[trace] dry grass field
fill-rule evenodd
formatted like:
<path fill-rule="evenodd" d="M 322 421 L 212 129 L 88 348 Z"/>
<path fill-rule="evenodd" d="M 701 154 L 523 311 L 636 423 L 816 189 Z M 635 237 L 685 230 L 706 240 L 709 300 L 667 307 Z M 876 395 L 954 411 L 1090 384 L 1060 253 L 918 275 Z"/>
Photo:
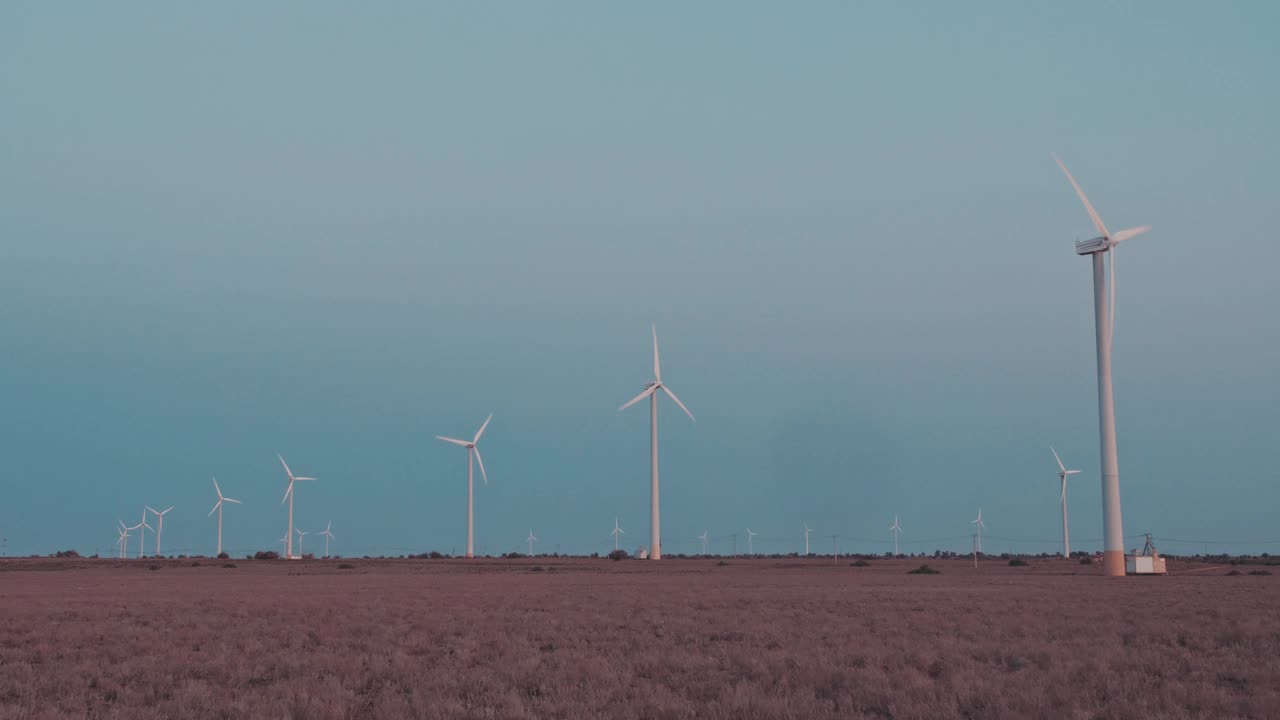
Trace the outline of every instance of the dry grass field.
<path fill-rule="evenodd" d="M 845 561 L 715 560 L 530 560 L 268 561 L 218 561 L 12 560 L 0 563 L 0 718 L 922 718 L 1280 718 L 1280 577 L 1224 576 L 1227 569 L 1172 564 L 1169 578 L 1107 579 L 1075 562 L 1035 560 L 1025 569 L 991 559 L 976 571 L 964 560 L 931 562 L 941 575 L 906 575 L 920 561 L 878 560 L 861 569 Z"/>

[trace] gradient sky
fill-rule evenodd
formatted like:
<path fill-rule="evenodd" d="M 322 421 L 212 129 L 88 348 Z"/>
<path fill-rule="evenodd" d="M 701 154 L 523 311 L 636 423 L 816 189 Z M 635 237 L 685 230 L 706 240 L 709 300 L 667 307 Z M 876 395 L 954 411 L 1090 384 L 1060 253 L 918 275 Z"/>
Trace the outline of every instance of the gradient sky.
<path fill-rule="evenodd" d="M 902 516 L 904 551 L 968 550 L 970 521 L 982 505 L 992 551 L 1055 551 L 1061 530 L 1052 442 L 1080 474 L 1069 489 L 1074 545 L 1100 548 L 1101 524 L 1091 274 L 1071 243 L 1091 235 L 1090 221 L 1048 153 L 1059 152 L 1112 229 L 1151 222 L 1155 231 L 1124 246 L 1119 264 L 1115 371 L 1125 535 L 1151 530 L 1166 552 L 1279 551 L 1276 438 L 1280 428 L 1280 245 L 1275 241 L 1280 93 L 1276 3 L 593 3 L 129 3 L 0 4 L 0 529 L 9 554 L 112 550 L 116 518 L 135 523 L 143 504 L 178 506 L 165 523 L 165 546 L 176 553 L 213 551 L 212 476 L 245 504 L 226 513 L 226 545 L 237 553 L 272 547 L 285 528 L 279 451 L 297 471 L 320 478 L 298 492 L 297 527 L 318 531 L 331 519 L 341 554 L 461 551 L 465 542 L 465 453 L 433 437 L 468 435 L 493 411 L 483 448 L 492 483 L 476 487 L 477 550 L 516 551 L 531 527 L 545 550 L 607 551 L 616 514 L 631 548 L 648 540 L 648 411 L 615 411 L 651 377 L 649 323 L 658 325 L 665 379 L 698 416 L 692 424 L 668 403 L 661 407 L 664 549 L 689 553 L 705 528 L 720 552 L 749 525 L 761 552 L 797 551 L 804 521 L 848 550 L 885 551 L 894 514 Z"/>

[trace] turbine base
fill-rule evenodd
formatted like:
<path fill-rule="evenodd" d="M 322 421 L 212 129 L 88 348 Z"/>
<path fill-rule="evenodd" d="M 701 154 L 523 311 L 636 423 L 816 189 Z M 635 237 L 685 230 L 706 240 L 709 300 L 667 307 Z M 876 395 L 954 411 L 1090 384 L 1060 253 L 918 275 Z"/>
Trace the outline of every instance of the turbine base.
<path fill-rule="evenodd" d="M 1123 551 L 1103 551 L 1103 568 L 1105 576 L 1114 577 L 1123 577 L 1126 575 L 1125 564 L 1125 557 Z"/>

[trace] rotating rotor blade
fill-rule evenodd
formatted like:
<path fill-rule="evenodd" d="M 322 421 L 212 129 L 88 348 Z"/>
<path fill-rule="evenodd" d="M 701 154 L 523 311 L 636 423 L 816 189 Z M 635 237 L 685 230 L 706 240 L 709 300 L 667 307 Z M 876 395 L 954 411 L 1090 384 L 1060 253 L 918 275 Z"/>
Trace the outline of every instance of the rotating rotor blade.
<path fill-rule="evenodd" d="M 1099 233 L 1110 241 L 1111 237 L 1100 217 L 1077 182 L 1056 154 L 1050 154 L 1067 177 L 1086 209 Z"/>
<path fill-rule="evenodd" d="M 693 415 L 689 410 L 671 390 L 666 385 L 659 385 L 664 392 L 680 407 L 691 420 L 697 422 Z"/>
<path fill-rule="evenodd" d="M 213 479 L 213 483 L 215 487 L 215 490 L 220 499 L 222 496 L 219 485 L 216 481 L 216 477 L 214 478 Z"/>
<path fill-rule="evenodd" d="M 452 438 L 441 436 L 436 436 L 438 440 L 444 441 L 465 447 L 470 447 L 471 443 L 464 441 Z"/>
<path fill-rule="evenodd" d="M 487 476 L 483 462 L 478 447 L 473 447 L 471 448 L 475 455 L 477 463 L 481 471 L 484 482 L 487 486 Z"/>
<path fill-rule="evenodd" d="M 647 388 L 641 393 L 629 401 L 618 408 L 619 411 L 622 411 L 654 393 L 659 386 L 655 384 Z"/>
<path fill-rule="evenodd" d="M 286 492 L 282 498 L 281 503 L 282 504 L 288 499 L 292 491 L 293 487 L 293 479 L 291 478 L 287 488 Z"/>
<path fill-rule="evenodd" d="M 289 467 L 280 454 L 277 455 L 287 475 L 292 479 L 293 475 Z"/>
<path fill-rule="evenodd" d="M 655 381 L 660 383 L 660 368 L 658 344 L 656 333 L 656 325 L 652 325 L 654 353 L 654 373 Z"/>
<path fill-rule="evenodd" d="M 218 510 L 218 509 L 222 504 L 222 499 L 219 499 L 217 503 L 216 503 L 208 514 L 208 516 L 212 516 L 213 513 Z"/>
<path fill-rule="evenodd" d="M 1062 472 L 1066 472 L 1066 469 L 1057 453 L 1055 449 L 1051 445 L 1051 451 L 1053 454 Z"/>
<path fill-rule="evenodd" d="M 492 414 L 491 412 L 484 422 L 475 435 L 472 444 L 478 443 L 480 439 L 492 418 Z"/>

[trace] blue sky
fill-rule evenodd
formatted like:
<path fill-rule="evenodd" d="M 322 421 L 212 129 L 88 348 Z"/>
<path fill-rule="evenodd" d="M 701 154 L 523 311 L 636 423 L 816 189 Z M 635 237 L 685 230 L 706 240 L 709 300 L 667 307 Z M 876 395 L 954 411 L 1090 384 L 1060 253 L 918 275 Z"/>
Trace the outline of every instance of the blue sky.
<path fill-rule="evenodd" d="M 649 323 L 658 324 L 667 381 L 698 416 L 696 424 L 662 407 L 664 549 L 691 552 L 705 528 L 720 552 L 749 525 L 762 552 L 797 550 L 803 521 L 849 550 L 884 551 L 894 512 L 902 517 L 904 550 L 967 549 L 970 520 L 982 505 L 993 550 L 1052 551 L 1061 529 L 1051 442 L 1081 474 L 1069 490 L 1074 545 L 1099 547 L 1100 515 L 1090 264 L 1071 248 L 1092 226 L 1048 152 L 1060 153 L 1112 228 L 1151 223 L 1156 230 L 1124 246 L 1119 266 L 1115 369 L 1125 534 L 1151 530 L 1167 551 L 1203 551 L 1172 539 L 1231 541 L 1210 550 L 1277 551 L 1274 443 L 1280 424 L 1279 246 L 1274 241 L 1280 102 L 1275 4 L 785 4 L 715 3 L 216 4 L 7 4 L 0 8 L 0 327 L 5 346 L 0 385 L 0 529 L 9 553 L 110 550 L 116 518 L 134 519 L 143 504 L 177 506 L 165 524 L 166 547 L 207 553 L 214 542 L 212 475 L 245 504 L 226 514 L 226 545 L 238 552 L 270 547 L 285 525 L 277 452 L 318 481 L 298 493 L 297 526 L 316 530 L 332 519 L 340 553 L 459 550 L 465 542 L 465 454 L 432 438 L 468 434 L 494 412 L 483 446 L 492 484 L 477 488 L 477 547 L 490 553 L 517 550 L 531 526 L 545 550 L 605 551 L 616 514 L 632 547 L 648 540 L 647 412 L 615 410 L 650 378 Z"/>

